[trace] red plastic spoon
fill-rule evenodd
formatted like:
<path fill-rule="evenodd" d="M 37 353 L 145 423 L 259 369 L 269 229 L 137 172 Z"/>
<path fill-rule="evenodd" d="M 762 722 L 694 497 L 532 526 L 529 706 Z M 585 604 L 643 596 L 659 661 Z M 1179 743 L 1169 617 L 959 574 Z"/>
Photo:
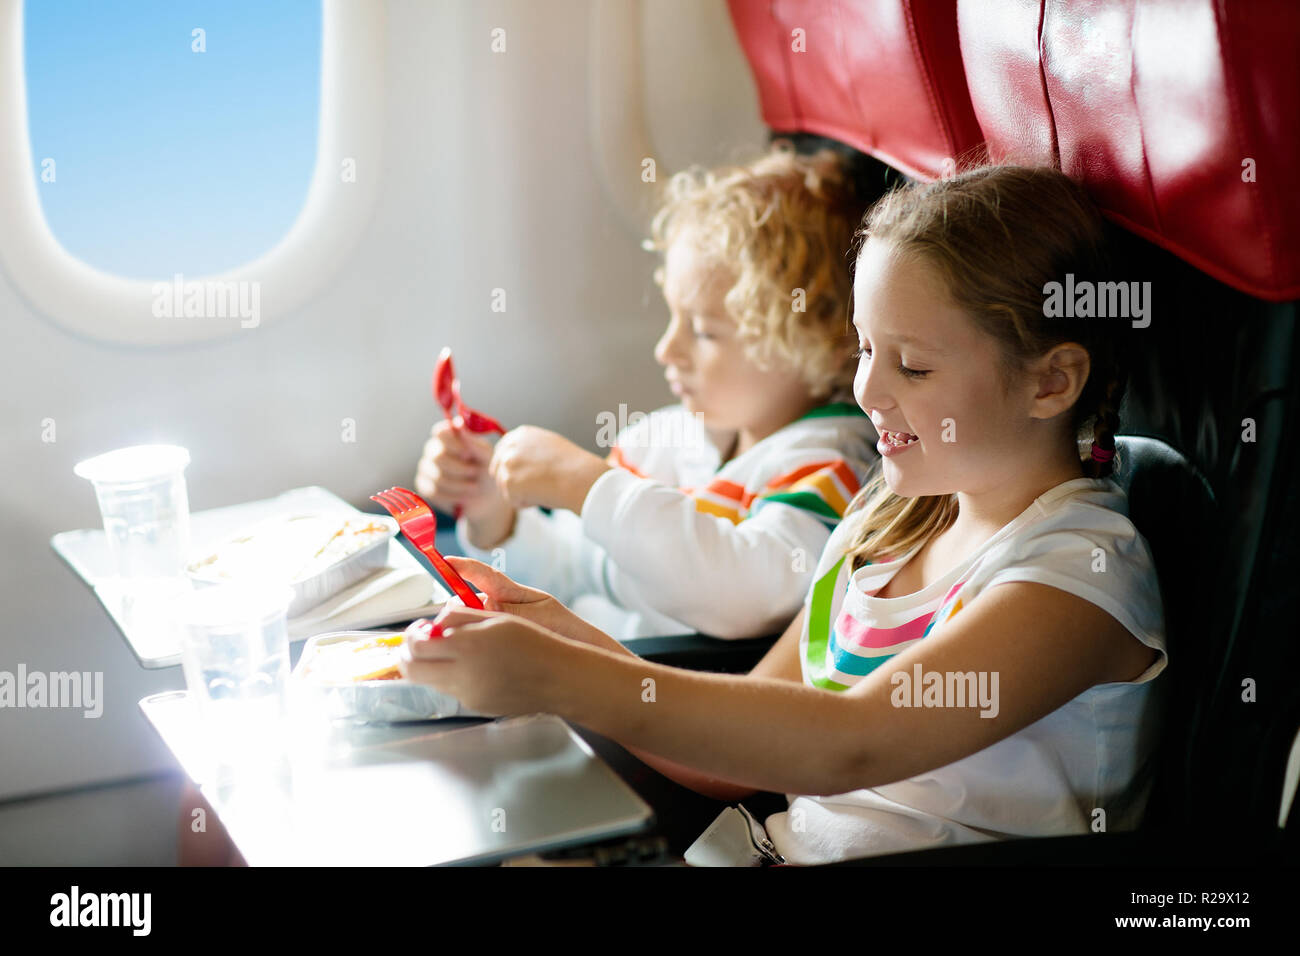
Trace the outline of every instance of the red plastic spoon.
<path fill-rule="evenodd" d="M 440 353 L 435 366 L 433 381 L 433 392 L 435 399 L 444 410 L 448 421 L 454 422 L 454 415 L 453 411 L 456 401 L 455 375 L 452 365 L 451 352 L 450 348 L 445 347 Z"/>
<path fill-rule="evenodd" d="M 472 433 L 481 434 L 495 432 L 505 435 L 506 431 L 498 421 L 465 405 L 460 396 L 460 384 L 453 367 L 451 348 L 443 347 L 435 365 L 432 388 L 435 399 L 442 408 L 453 429 L 464 427 Z M 458 504 L 454 510 L 454 519 L 459 520 L 463 511 Z"/>
<path fill-rule="evenodd" d="M 454 427 L 463 426 L 473 433 L 487 433 L 496 432 L 503 435 L 507 432 L 502 425 L 494 419 L 465 405 L 460 395 L 460 383 L 455 374 L 452 362 L 452 353 L 448 346 L 441 351 L 435 366 L 433 381 L 433 392 L 435 398 Z"/>

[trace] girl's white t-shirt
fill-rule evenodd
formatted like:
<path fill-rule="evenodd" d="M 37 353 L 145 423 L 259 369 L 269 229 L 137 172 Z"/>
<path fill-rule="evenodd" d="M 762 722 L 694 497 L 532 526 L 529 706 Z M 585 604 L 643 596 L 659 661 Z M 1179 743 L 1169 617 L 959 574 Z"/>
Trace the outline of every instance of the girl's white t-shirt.
<path fill-rule="evenodd" d="M 1042 495 L 968 559 L 919 592 L 896 598 L 873 597 L 918 550 L 888 562 L 867 565 L 850 574 L 845 552 L 856 538 L 863 512 L 849 514 L 828 540 L 808 594 L 800 652 L 804 683 L 836 691 L 846 690 L 883 662 L 946 623 L 989 588 L 1010 581 L 1040 582 L 1076 595 L 1102 608 L 1160 656 L 1137 680 L 1096 685 L 1030 726 L 966 758 L 900 782 L 829 796 L 789 795 L 789 810 L 769 816 L 765 824 L 777 849 L 792 863 L 808 864 L 1012 837 L 1049 836 L 1132 829 L 1140 822 L 1150 788 L 1153 752 L 1159 737 L 1163 683 L 1151 683 L 1167 664 L 1162 602 L 1150 548 L 1127 516 L 1127 495 L 1112 479 L 1079 478 L 1064 482 Z"/>

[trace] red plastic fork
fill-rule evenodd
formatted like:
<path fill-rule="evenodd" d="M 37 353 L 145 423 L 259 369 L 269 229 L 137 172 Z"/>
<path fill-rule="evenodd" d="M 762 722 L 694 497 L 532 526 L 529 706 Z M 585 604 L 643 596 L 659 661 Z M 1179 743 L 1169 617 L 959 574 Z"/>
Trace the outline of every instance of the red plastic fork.
<path fill-rule="evenodd" d="M 399 487 L 394 487 L 371 496 L 371 500 L 378 502 L 397 520 L 402 533 L 429 559 L 439 574 L 466 606 L 477 609 L 485 608 L 473 590 L 433 546 L 436 533 L 436 520 L 429 505 L 412 491 Z"/>

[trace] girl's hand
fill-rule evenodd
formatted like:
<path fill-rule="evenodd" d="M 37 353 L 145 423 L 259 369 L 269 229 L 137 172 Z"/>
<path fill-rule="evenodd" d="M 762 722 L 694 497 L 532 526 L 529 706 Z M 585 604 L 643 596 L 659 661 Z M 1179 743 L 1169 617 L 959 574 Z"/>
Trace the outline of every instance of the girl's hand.
<path fill-rule="evenodd" d="M 579 447 L 557 433 L 533 426 L 521 426 L 510 431 L 497 442 L 489 467 L 501 492 L 514 508 L 537 506 L 568 509 L 578 515 L 588 492 L 599 476 L 612 467 L 605 460 Z"/>
<path fill-rule="evenodd" d="M 454 429 L 449 421 L 441 420 L 433 427 L 418 464 L 415 485 L 416 491 L 431 504 L 445 512 L 452 513 L 456 506 L 460 506 L 463 514 L 472 524 L 499 525 L 505 513 L 513 510 L 490 473 L 489 466 L 493 456 L 493 444 L 487 440 L 464 429 Z"/>
<path fill-rule="evenodd" d="M 442 635 L 426 639 L 421 621 L 408 627 L 399 669 L 407 680 L 428 684 L 455 697 L 467 708 L 485 714 L 521 714 L 543 712 L 556 708 L 555 694 L 568 667 L 566 654 L 571 656 L 573 645 L 561 637 L 517 616 L 448 605 L 448 609 L 438 619 Z"/>
<path fill-rule="evenodd" d="M 616 640 L 585 621 L 551 595 L 541 590 L 520 585 L 501 572 L 477 560 L 461 556 L 447 555 L 446 560 L 477 591 L 488 612 L 504 612 L 518 616 L 566 638 L 607 649 L 627 652 Z M 444 615 L 458 614 L 461 610 L 476 616 L 484 613 L 450 604 L 436 620 L 445 624 Z M 463 617 L 457 617 L 453 620 L 470 620 Z"/>

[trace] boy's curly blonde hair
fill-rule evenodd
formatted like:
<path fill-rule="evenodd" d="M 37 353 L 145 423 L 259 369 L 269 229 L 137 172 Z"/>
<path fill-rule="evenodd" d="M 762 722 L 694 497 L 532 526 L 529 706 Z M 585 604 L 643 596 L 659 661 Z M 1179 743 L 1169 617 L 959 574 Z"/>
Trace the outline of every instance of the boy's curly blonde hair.
<path fill-rule="evenodd" d="M 665 185 L 663 201 L 651 224 L 652 238 L 642 243 L 646 249 L 663 252 L 689 227 L 697 233 L 703 251 L 738 276 L 724 301 L 750 359 L 761 369 L 770 369 L 774 358 L 787 362 L 803 377 L 816 399 L 851 389 L 856 365 L 851 358 L 857 342 L 850 325 L 851 245 L 865 208 L 839 154 L 827 148 L 809 156 L 797 155 L 790 141 L 776 140 L 767 154 L 746 164 L 706 170 L 696 167 L 673 175 Z M 653 276 L 663 285 L 663 266 Z"/>

